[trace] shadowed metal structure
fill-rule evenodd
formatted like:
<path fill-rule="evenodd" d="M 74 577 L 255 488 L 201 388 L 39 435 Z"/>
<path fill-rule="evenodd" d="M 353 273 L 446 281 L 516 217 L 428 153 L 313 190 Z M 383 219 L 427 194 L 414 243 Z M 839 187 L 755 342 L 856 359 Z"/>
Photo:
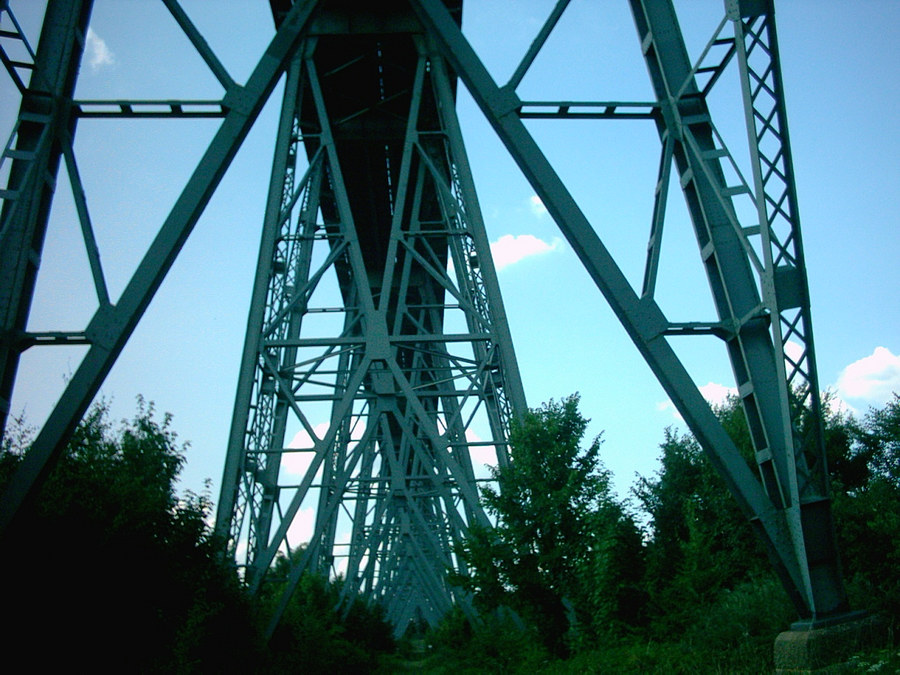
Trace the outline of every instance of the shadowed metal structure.
<path fill-rule="evenodd" d="M 522 101 L 515 91 L 569 3 L 559 0 L 508 83 L 497 85 L 461 31 L 461 1 L 393 0 L 365 5 L 347 0 L 272 1 L 277 33 L 245 85 L 236 84 L 175 0 L 162 0 L 226 92 L 220 101 L 93 102 L 72 100 L 91 2 L 49 2 L 39 47 L 26 59 L 10 57 L 9 41 L 27 43 L 6 2 L 0 55 L 22 98 L 21 113 L 2 159 L 11 163 L 2 190 L 2 347 L 0 411 L 6 421 L 20 352 L 44 344 L 84 344 L 89 350 L 3 497 L 3 527 L 11 522 L 52 467 L 160 284 L 270 93 L 283 76 L 285 87 L 216 525 L 251 589 L 257 589 L 278 555 L 288 556 L 289 580 L 279 614 L 304 570 L 345 575 L 345 592 L 380 598 L 399 631 L 417 617 L 433 623 L 454 603 L 467 604 L 446 581 L 446 570 L 465 571 L 452 549 L 472 523 L 489 524 L 478 500 L 474 452 L 505 464 L 510 420 L 526 407 L 491 255 L 455 111 L 456 79 L 463 83 L 544 204 L 762 538 L 800 617 L 811 625 L 837 619 L 848 610 L 832 528 L 808 295 L 772 4 L 769 0 L 726 0 L 722 20 L 696 62 L 689 59 L 671 0 L 629 0 L 655 101 Z M 221 117 L 220 128 L 122 295 L 114 303 L 107 292 L 72 148 L 76 120 L 84 116 L 135 117 Z M 633 120 L 654 124 L 660 139 L 659 173 L 642 287 L 632 287 L 524 123 L 528 119 Z M 60 158 L 70 174 L 99 306 L 83 332 L 29 333 L 28 312 Z M 674 174 L 683 192 L 718 317 L 671 322 L 655 300 L 668 188 Z M 755 449 L 755 471 L 739 453 L 671 346 L 671 337 L 693 335 L 719 337 L 731 363 Z M 749 158 L 740 163 L 725 144 L 710 115 L 707 97 L 726 72 L 736 73 L 743 99 L 736 109 L 746 120 Z M 317 515 L 306 547 L 293 529 L 310 510 Z"/>
<path fill-rule="evenodd" d="M 489 524 L 478 500 L 471 451 L 479 445 L 496 452 L 499 463 L 507 462 L 506 439 L 511 414 L 525 405 L 488 244 L 455 115 L 455 81 L 429 45 L 407 3 L 387 1 L 365 11 L 353 10 L 355 3 L 324 3 L 289 68 L 257 274 L 217 521 L 252 589 L 257 587 L 279 552 L 285 555 L 302 542 L 290 540 L 290 528 L 303 508 L 317 511 L 312 537 L 291 568 L 290 588 L 305 570 L 346 577 L 345 592 L 381 598 L 397 627 L 418 617 L 434 624 L 459 598 L 446 580 L 446 570 L 461 568 L 452 550 L 472 521 Z M 302 466 L 302 480 L 279 476 L 282 465 L 293 460 Z"/>

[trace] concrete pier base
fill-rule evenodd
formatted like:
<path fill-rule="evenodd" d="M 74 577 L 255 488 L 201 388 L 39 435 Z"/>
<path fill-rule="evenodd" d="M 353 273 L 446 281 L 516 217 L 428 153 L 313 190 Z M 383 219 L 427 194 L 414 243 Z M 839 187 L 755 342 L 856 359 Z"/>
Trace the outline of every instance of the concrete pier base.
<path fill-rule="evenodd" d="M 794 675 L 807 674 L 826 675 L 847 672 L 847 662 L 854 653 L 887 644 L 887 620 L 882 616 L 856 613 L 825 625 L 811 625 L 800 622 L 793 625 L 791 629 L 780 634 L 776 639 L 774 649 L 775 675 Z"/>

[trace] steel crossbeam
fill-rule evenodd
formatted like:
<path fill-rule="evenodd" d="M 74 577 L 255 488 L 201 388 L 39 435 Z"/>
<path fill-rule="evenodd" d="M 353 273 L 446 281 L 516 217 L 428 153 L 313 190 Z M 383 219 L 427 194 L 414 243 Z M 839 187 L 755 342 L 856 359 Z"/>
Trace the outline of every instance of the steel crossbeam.
<path fill-rule="evenodd" d="M 472 523 L 489 525 L 478 499 L 470 442 L 477 436 L 502 466 L 507 460 L 507 437 L 511 416 L 526 406 L 486 236 L 455 113 L 454 84 L 441 59 L 429 50 L 410 12 L 385 13 L 378 37 L 350 30 L 334 34 L 329 22 L 316 23 L 289 71 L 241 376 L 217 521 L 252 589 L 259 587 L 277 555 L 288 556 L 300 542 L 291 540 L 292 527 L 304 510 L 315 509 L 316 517 L 309 543 L 293 560 L 276 622 L 304 571 L 345 575 L 344 596 L 359 593 L 382 600 L 401 631 L 411 615 L 434 623 L 453 604 L 467 601 L 446 582 L 446 569 L 464 570 L 453 551 Z M 299 454 L 310 459 L 298 481 L 282 468 Z M 340 25 L 341 11 L 333 7 L 330 18 Z M 369 80 L 375 71 L 381 79 L 374 91 Z M 295 447 L 298 429 L 307 447 Z"/>
<path fill-rule="evenodd" d="M 496 84 L 460 30 L 460 1 L 400 0 L 364 7 L 324 0 L 271 0 L 277 32 L 245 85 L 235 82 L 175 0 L 163 3 L 225 92 L 221 100 L 72 100 L 91 1 L 49 2 L 39 47 L 33 52 L 16 21 L 0 34 L 0 60 L 23 98 L 19 118 L 0 160 L 11 162 L 0 211 L 0 424 L 6 421 L 20 352 L 50 344 L 85 344 L 88 351 L 2 498 L 1 524 L 4 530 L 50 470 L 153 297 L 267 98 L 284 75 L 285 86 L 216 524 L 250 589 L 257 590 L 279 554 L 289 558 L 287 583 L 271 631 L 304 571 L 345 575 L 344 598 L 359 593 L 382 600 L 399 631 L 414 619 L 434 622 L 454 603 L 468 602 L 445 581 L 448 567 L 465 571 L 453 548 L 472 523 L 489 523 L 478 501 L 474 448 L 491 448 L 496 463 L 506 464 L 509 420 L 525 409 L 525 400 L 473 181 L 455 111 L 456 78 L 466 86 L 761 536 L 800 616 L 811 623 L 840 617 L 847 607 L 832 530 L 810 310 L 772 3 L 768 0 L 725 0 L 725 15 L 695 63 L 689 61 L 671 0 L 629 0 L 655 101 L 520 100 L 516 90 L 569 4 L 559 0 L 508 83 Z M 72 146 L 77 119 L 82 118 L 221 117 L 214 138 L 120 298 L 110 298 Z M 656 125 L 661 147 L 643 284 L 635 291 L 522 120 L 648 120 Z M 66 164 L 99 307 L 85 329 L 27 333 L 28 314 L 59 161 Z M 655 301 L 671 172 L 683 190 L 717 317 L 673 323 Z M 755 449 L 748 465 L 671 346 L 672 337 L 716 336 L 730 360 Z M 706 99 L 731 68 L 739 72 L 752 169 L 747 180 L 713 122 Z M 295 527 L 306 512 L 316 513 L 305 549 Z M 739 201 L 749 201 L 757 220 L 742 219 Z M 21 41 L 29 58 L 9 56 Z"/>
<path fill-rule="evenodd" d="M 783 318 L 791 336 L 810 336 L 807 305 L 802 300 L 805 279 L 802 266 L 773 262 L 787 257 L 781 245 L 761 263 L 748 237 L 772 235 L 771 221 L 795 205 L 789 173 L 789 154 L 783 150 L 771 157 L 761 154 L 758 137 L 752 144 L 758 166 L 770 166 L 781 161 L 782 171 L 769 170 L 758 182 L 756 194 L 745 184 L 727 185 L 721 162 L 730 156 L 713 125 L 704 99 L 736 53 L 744 64 L 746 48 L 762 41 L 759 37 L 738 40 L 717 35 L 729 18 L 725 18 L 696 66 L 689 62 L 671 2 L 667 0 L 633 0 L 631 4 L 640 41 L 657 98 L 658 112 L 646 116 L 655 119 L 663 146 L 643 291 L 637 295 L 521 120 L 534 115 L 516 95 L 517 77 L 499 87 L 437 0 L 415 0 L 418 15 L 547 208 L 749 518 L 756 524 L 800 616 L 812 620 L 839 615 L 848 609 L 834 544 L 826 492 L 801 500 L 796 483 L 807 474 L 805 456 L 812 455 L 821 468 L 825 452 L 820 438 L 804 442 L 793 433 L 800 414 L 820 417 L 813 377 L 784 376 L 784 338 L 780 329 L 773 337 L 770 316 L 780 316 L 774 293 L 760 289 L 776 288 L 782 278 L 804 321 Z M 719 318 L 715 323 L 674 324 L 668 321 L 654 299 L 665 207 L 665 191 L 673 164 L 679 175 Z M 750 429 L 761 479 L 753 475 L 666 339 L 673 334 L 714 334 L 724 339 Z M 746 103 L 760 136 L 776 127 L 779 141 L 787 147 L 786 125 L 778 87 L 756 85 Z M 742 227 L 731 200 L 741 194 L 753 198 L 765 220 Z M 773 19 L 769 18 L 768 75 L 778 81 Z M 759 186 L 773 175 L 781 176 L 788 196 L 774 196 Z M 794 259 L 799 257 L 799 230 L 793 221 L 786 239 Z M 761 90 L 769 94 L 775 112 L 763 116 L 758 110 Z M 804 374 L 814 373 L 810 342 L 801 359 Z M 729 47 L 715 64 L 706 63 L 712 45 Z M 576 105 L 560 105 L 548 117 L 565 117 Z M 744 79 L 766 80 L 744 66 Z M 702 90 L 695 81 L 700 74 L 708 78 Z M 594 117 L 611 117 L 611 105 Z M 771 4 L 756 13 L 771 17 Z M 547 25 L 559 19 L 555 11 Z"/>

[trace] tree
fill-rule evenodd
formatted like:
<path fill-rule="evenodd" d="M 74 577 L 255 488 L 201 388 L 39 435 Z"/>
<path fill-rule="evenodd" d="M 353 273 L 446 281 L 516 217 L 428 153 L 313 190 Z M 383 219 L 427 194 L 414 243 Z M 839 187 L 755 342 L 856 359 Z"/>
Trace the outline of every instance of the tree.
<path fill-rule="evenodd" d="M 539 626 L 547 647 L 558 656 L 567 652 L 566 635 L 572 625 L 591 631 L 602 603 L 607 602 L 610 616 L 618 611 L 617 601 L 601 595 L 604 588 L 612 594 L 621 580 L 608 573 L 621 557 L 620 551 L 628 548 L 639 561 L 640 539 L 636 527 L 613 497 L 610 474 L 600 462 L 600 437 L 595 438 L 587 448 L 581 447 L 588 421 L 578 411 L 579 396 L 574 394 L 558 403 L 553 401 L 527 413 L 513 424 L 510 437 L 511 460 L 508 466 L 492 470 L 498 488 L 486 487 L 482 495 L 487 512 L 498 520 L 495 529 L 473 527 L 461 553 L 469 568 L 469 576 L 457 580 L 475 593 L 475 601 L 484 610 L 505 606 L 513 608 L 532 626 Z"/>
<path fill-rule="evenodd" d="M 872 408 L 859 420 L 840 418 L 844 429 L 843 462 L 838 463 L 839 468 L 862 463 L 863 469 L 831 475 L 836 529 L 845 572 L 855 604 L 862 607 L 887 611 L 895 621 L 900 620 L 900 580 L 897 575 L 900 564 L 900 447 L 900 396 L 896 395 L 881 408 Z"/>
<path fill-rule="evenodd" d="M 857 453 L 869 460 L 872 479 L 877 481 L 883 480 L 896 486 L 900 484 L 900 394 L 895 393 L 882 409 L 870 409 L 864 417 L 862 423 L 856 430 L 855 439 L 859 445 Z"/>
<path fill-rule="evenodd" d="M 690 624 L 725 592 L 771 575 L 763 550 L 722 481 L 692 436 L 678 434 L 669 428 L 662 446 L 661 467 L 654 478 L 641 478 L 633 490 L 650 519 L 650 538 L 647 548 L 647 585 L 653 597 L 653 616 L 661 633 Z M 900 398 L 896 397 L 883 408 L 870 410 L 861 420 L 835 412 L 826 399 L 824 425 L 826 451 L 838 542 L 847 576 L 857 590 L 856 606 L 900 608 L 900 583 L 895 582 L 900 555 L 897 533 L 900 529 L 900 472 L 897 468 L 900 445 Z M 734 396 L 715 412 L 747 461 L 753 463 L 749 434 L 740 401 Z"/>
<path fill-rule="evenodd" d="M 658 633 L 667 634 L 691 624 L 725 591 L 730 591 L 751 578 L 770 574 L 765 551 L 724 483 L 693 436 L 669 428 L 661 445 L 660 468 L 653 478 L 640 477 L 633 491 L 649 518 L 650 537 L 647 546 L 647 589 L 652 594 L 651 613 Z M 744 457 L 752 462 L 753 452 L 744 414 L 738 397 L 732 397 L 714 411 Z"/>
<path fill-rule="evenodd" d="M 36 507 L 5 541 L 1 572 L 8 581 L 4 594 L 4 610 L 16 621 L 5 630 L 8 645 L 28 655 L 35 670 L 42 659 L 64 656 L 68 668 L 93 670 L 106 665 L 115 670 L 143 672 L 229 671 L 251 668 L 259 645 L 246 600 L 234 572 L 220 560 L 219 548 L 207 523 L 212 503 L 207 495 L 178 494 L 174 485 L 184 461 L 185 446 L 179 446 L 168 415 L 156 421 L 153 406 L 139 399 L 136 417 L 116 428 L 110 423 L 107 405 L 96 405 L 79 426 L 65 452 L 38 494 Z M 4 439 L 0 480 L 6 481 L 25 450 L 22 434 Z M 35 649 L 36 645 L 50 643 L 53 649 Z"/>
<path fill-rule="evenodd" d="M 383 606 L 375 602 L 368 602 L 358 595 L 341 599 L 342 577 L 331 580 L 322 575 L 306 571 L 300 578 L 281 619 L 267 646 L 265 672 L 333 673 L 338 672 L 368 673 L 379 669 L 379 661 L 396 649 L 392 626 L 386 619 Z M 263 585 L 259 600 L 265 615 L 270 617 L 282 597 L 292 563 L 286 556 L 279 554 Z M 291 551 L 290 557 L 295 563 L 305 549 L 304 545 Z"/>

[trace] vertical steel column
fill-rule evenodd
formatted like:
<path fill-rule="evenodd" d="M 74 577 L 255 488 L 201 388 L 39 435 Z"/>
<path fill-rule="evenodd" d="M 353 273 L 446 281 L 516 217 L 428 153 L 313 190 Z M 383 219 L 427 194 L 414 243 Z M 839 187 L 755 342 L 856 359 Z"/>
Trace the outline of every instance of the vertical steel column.
<path fill-rule="evenodd" d="M 284 212 L 292 207 L 295 200 L 295 173 L 300 144 L 297 95 L 284 94 L 264 219 L 255 280 L 252 295 L 221 489 L 217 509 L 217 534 L 230 542 L 229 555 L 233 557 L 238 534 L 230 530 L 232 522 L 243 523 L 246 508 L 250 507 L 253 514 L 248 543 L 254 556 L 258 553 L 257 532 L 262 531 L 264 541 L 268 536 L 268 525 L 260 523 L 260 519 L 269 520 L 274 501 L 272 493 L 273 477 L 277 480 L 279 461 L 274 461 L 268 468 L 268 455 L 263 453 L 253 457 L 253 473 L 260 469 L 275 475 L 251 484 L 241 480 L 241 474 L 249 470 L 243 449 L 283 444 L 284 426 L 276 426 L 273 397 L 264 397 L 260 405 L 252 405 L 253 390 L 274 388 L 275 380 L 257 368 L 263 322 L 283 309 L 285 287 L 294 283 L 293 275 L 308 276 L 308 271 L 294 265 L 289 273 L 288 259 L 300 247 L 288 245 L 291 240 L 290 223 Z M 300 80 L 302 56 L 298 53 L 288 70 L 285 92 L 297 92 Z M 320 179 L 317 174 L 307 194 L 317 195 Z M 309 236 L 310 223 L 300 224 L 300 236 Z M 305 188 L 308 175 L 300 179 L 300 189 Z M 273 441 L 272 434 L 281 432 L 280 439 Z"/>
<path fill-rule="evenodd" d="M 693 81 L 693 74 L 671 3 L 663 2 L 631 3 L 652 82 L 662 108 L 658 129 L 663 143 L 672 138 L 674 157 L 720 321 L 731 328 L 726 344 L 754 443 L 764 483 L 772 500 L 785 505 L 791 503 L 784 462 L 785 448 L 790 442 L 789 426 L 783 416 L 781 385 L 775 369 L 776 355 L 768 329 L 768 313 L 760 298 L 752 265 L 735 230 L 735 217 L 731 197 L 734 191 L 727 183 L 718 159 L 718 151 L 705 98 Z"/>
<path fill-rule="evenodd" d="M 0 365 L 0 436 L 4 429 L 10 406 L 20 354 L 24 347 L 24 337 L 37 276 L 51 205 L 64 144 L 71 144 L 76 120 L 71 113 L 71 105 L 93 0 L 72 0 L 67 2 L 51 2 L 47 4 L 40 40 L 31 69 L 30 82 L 23 92 L 18 119 L 3 159 L 12 159 L 6 188 L 1 192 L 0 227 Z"/>
<path fill-rule="evenodd" d="M 484 226 L 455 113 L 455 85 L 439 56 L 430 52 L 411 13 L 375 9 L 348 20 L 339 7 L 325 7 L 287 84 L 217 526 L 253 589 L 258 588 L 277 555 L 290 556 L 288 583 L 273 625 L 304 570 L 346 575 L 345 595 L 360 593 L 381 599 L 400 631 L 413 615 L 434 622 L 458 599 L 446 579 L 446 570 L 461 567 L 452 549 L 473 522 L 488 524 L 478 499 L 472 450 L 483 446 L 505 464 L 510 417 L 525 410 L 525 401 Z M 300 516 L 315 511 L 312 536 L 304 550 L 292 529 Z"/>
<path fill-rule="evenodd" d="M 749 93 L 747 57 L 748 38 L 736 40 L 739 62 L 743 62 L 743 81 L 749 118 L 754 168 L 758 180 L 755 199 L 761 219 L 758 227 L 742 230 L 737 224 L 732 197 L 750 191 L 746 185 L 728 186 L 720 161 L 727 153 L 719 142 L 708 111 L 705 92 L 698 88 L 671 2 L 632 0 L 632 10 L 654 88 L 663 109 L 658 125 L 662 142 L 674 139 L 674 157 L 721 323 L 733 327 L 725 339 L 764 486 L 772 502 L 783 512 L 791 537 L 791 555 L 798 563 L 801 575 L 801 617 L 810 618 L 828 616 L 845 611 L 847 607 L 833 542 L 827 497 L 821 492 L 802 501 L 797 479 L 807 473 L 803 441 L 795 431 L 803 414 L 821 425 L 818 405 L 806 412 L 802 403 L 792 408 L 791 397 L 807 401 L 818 398 L 818 391 L 792 391 L 790 387 L 811 384 L 784 377 L 785 352 L 780 323 L 802 324 L 803 311 L 787 320 L 779 310 L 777 289 L 782 289 L 784 311 L 805 306 L 805 271 L 796 254 L 787 260 L 772 242 L 774 220 L 796 203 L 785 204 L 793 190 L 783 187 L 769 216 L 772 193 L 766 191 L 760 175 L 759 142 L 778 116 L 778 105 L 772 105 L 760 131 L 756 131 L 760 112 L 754 106 L 759 97 Z M 744 239 L 758 232 L 763 236 L 766 264 L 759 288 Z M 799 228 L 790 228 L 787 246 L 796 251 L 789 238 L 793 236 L 799 246 Z M 782 145 L 774 160 L 784 153 L 787 137 L 777 136 Z M 772 77 L 776 69 L 770 59 L 765 72 Z M 779 262 L 772 262 L 773 247 Z M 824 445 L 818 455 L 824 461 Z M 789 174 L 783 180 L 793 183 Z"/>
<path fill-rule="evenodd" d="M 795 536 L 797 548 L 803 551 L 808 561 L 811 591 L 816 609 L 827 614 L 831 608 L 844 606 L 846 602 L 831 514 L 822 407 L 816 364 L 808 284 L 806 276 L 797 198 L 782 81 L 773 3 L 769 0 L 749 2 L 730 0 L 725 3 L 734 28 L 736 51 L 745 111 L 765 269 L 763 294 L 772 316 L 771 330 L 774 343 L 781 346 L 782 358 L 775 361 L 779 378 L 783 383 L 782 412 L 790 423 L 793 458 L 792 502 L 799 504 L 801 528 Z"/>
<path fill-rule="evenodd" d="M 32 497 L 57 460 L 173 263 L 229 165 L 292 57 L 305 31 L 316 0 L 306 0 L 292 8 L 244 86 L 230 83 L 221 103 L 223 120 L 214 137 L 115 305 L 101 295 L 100 306 L 79 338 L 90 347 L 3 494 L 0 503 L 0 531 L 5 531 L 23 504 Z M 217 63 L 208 51 L 202 55 L 209 62 Z M 58 7 L 64 3 L 48 3 Z"/>
<path fill-rule="evenodd" d="M 632 0 L 631 7 L 657 99 L 654 104 L 609 103 L 596 117 L 644 118 L 656 120 L 663 147 L 643 290 L 637 295 L 520 119 L 541 116 L 541 109 L 556 108 L 542 116 L 568 117 L 575 106 L 598 108 L 599 103 L 528 103 L 537 113 L 526 113 L 514 87 L 566 3 L 560 2 L 514 77 L 504 87 L 498 87 L 438 0 L 416 0 L 412 6 L 536 191 L 748 517 L 756 526 L 800 616 L 812 620 L 837 616 L 847 609 L 830 535 L 826 501 L 817 496 L 798 497 L 798 467 L 805 476 L 803 446 L 795 446 L 790 387 L 806 383 L 798 375 L 785 376 L 783 338 L 771 333 L 771 317 L 779 314 L 770 288 L 794 294 L 788 306 L 795 312 L 793 297 L 801 293 L 802 264 L 796 227 L 786 237 L 790 251 L 773 250 L 768 270 L 757 254 L 751 238 L 768 233 L 759 223 L 740 224 L 732 200 L 737 196 L 755 197 L 747 184 L 728 185 L 721 162 L 733 161 L 713 125 L 704 98 L 735 53 L 734 40 L 714 38 L 701 58 L 701 63 L 712 46 L 728 48 L 720 64 L 691 66 L 670 0 Z M 714 322 L 675 323 L 668 321 L 654 298 L 669 167 L 674 162 L 685 195 L 719 320 Z M 670 346 L 669 335 L 713 334 L 725 342 L 749 425 L 761 480 L 755 477 Z M 808 319 L 794 314 L 783 320 L 794 334 L 809 335 Z M 795 410 L 814 417 L 821 413 L 813 403 L 807 409 L 802 389 Z M 791 195 L 774 197 L 773 211 L 782 214 Z M 805 375 L 813 374 L 811 352 L 807 346 L 802 360 Z M 782 155 L 764 159 L 760 153 L 756 161 L 778 164 L 784 174 Z M 698 73 L 711 76 L 702 90 L 694 79 Z M 773 112 L 757 133 L 771 129 Z M 754 195 L 757 200 L 773 199 L 770 191 Z M 615 113 L 623 105 L 637 112 Z M 786 134 L 778 136 L 786 148 Z"/>

